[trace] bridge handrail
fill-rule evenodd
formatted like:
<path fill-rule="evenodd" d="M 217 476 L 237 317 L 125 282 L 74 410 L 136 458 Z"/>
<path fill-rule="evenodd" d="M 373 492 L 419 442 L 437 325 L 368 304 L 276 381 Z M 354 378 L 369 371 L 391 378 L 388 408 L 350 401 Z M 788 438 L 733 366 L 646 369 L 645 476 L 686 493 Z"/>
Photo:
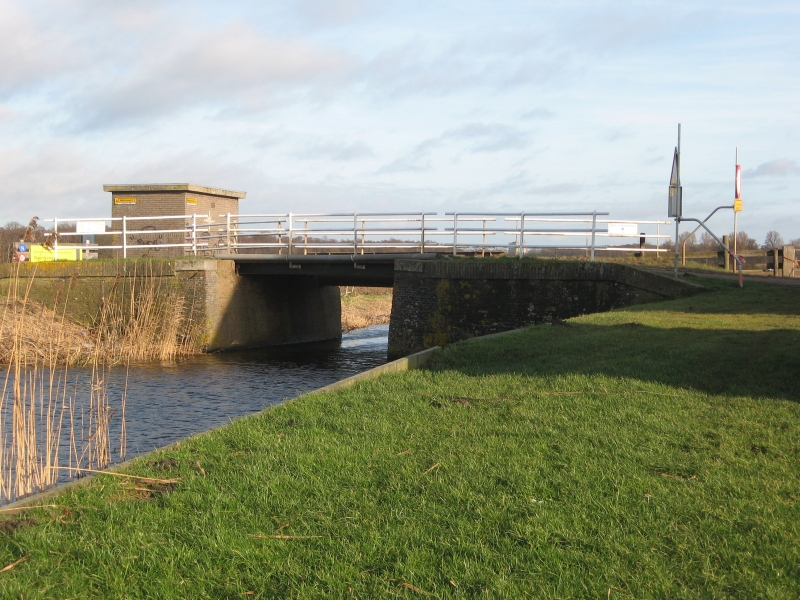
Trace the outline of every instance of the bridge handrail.
<path fill-rule="evenodd" d="M 611 219 L 609 212 L 440 212 L 421 212 L 283 213 L 219 213 L 215 219 L 210 214 L 104 217 L 73 219 L 43 219 L 54 224 L 54 256 L 57 260 L 58 237 L 88 236 L 93 227 L 84 227 L 72 232 L 58 231 L 59 222 L 100 222 L 110 229 L 90 235 L 116 235 L 121 237 L 121 244 L 92 244 L 91 249 L 120 250 L 125 258 L 129 249 L 183 248 L 195 256 L 200 252 L 234 252 L 238 249 L 254 248 L 277 249 L 279 253 L 307 252 L 320 250 L 347 251 L 353 254 L 392 248 L 418 248 L 422 254 L 427 250 L 458 252 L 512 251 L 521 258 L 527 250 L 539 248 L 582 249 L 594 255 L 596 250 L 662 252 L 661 241 L 672 236 L 661 234 L 660 227 L 670 221 Z M 646 237 L 656 241 L 656 248 L 632 247 L 597 243 L 598 238 L 639 238 Z M 610 223 L 656 226 L 656 234 L 620 229 L 626 233 L 610 233 Z M 147 229 L 131 229 L 132 225 L 144 222 L 172 221 L 173 227 L 157 229 L 148 224 Z M 525 237 L 565 239 L 561 244 L 529 244 Z M 183 229 L 173 226 L 176 219 L 184 222 Z M 173 239 L 181 233 L 186 237 L 181 243 Z"/>

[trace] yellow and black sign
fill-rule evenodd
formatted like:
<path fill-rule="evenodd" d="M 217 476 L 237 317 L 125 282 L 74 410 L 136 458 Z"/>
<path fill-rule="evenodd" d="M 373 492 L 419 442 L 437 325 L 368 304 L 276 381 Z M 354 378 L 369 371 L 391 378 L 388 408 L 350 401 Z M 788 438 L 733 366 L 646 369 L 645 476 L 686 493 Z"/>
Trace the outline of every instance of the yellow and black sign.
<path fill-rule="evenodd" d="M 733 207 L 734 212 L 742 212 L 742 200 L 738 198 L 734 200 L 734 204 Z"/>
<path fill-rule="evenodd" d="M 190 205 L 197 205 L 198 203 L 197 199 L 195 198 L 188 198 L 187 196 L 186 201 L 186 203 Z"/>
<path fill-rule="evenodd" d="M 114 205 L 136 204 L 137 202 L 136 197 L 114 197 Z"/>

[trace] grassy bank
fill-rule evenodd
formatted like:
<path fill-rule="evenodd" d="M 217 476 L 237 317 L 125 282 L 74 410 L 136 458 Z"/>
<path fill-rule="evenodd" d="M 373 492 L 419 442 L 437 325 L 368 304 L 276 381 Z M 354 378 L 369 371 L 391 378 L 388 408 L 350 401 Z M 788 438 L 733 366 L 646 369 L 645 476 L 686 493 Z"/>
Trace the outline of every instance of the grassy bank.
<path fill-rule="evenodd" d="M 392 288 L 360 287 L 342 287 L 342 306 L 341 310 L 342 330 L 346 332 L 372 325 L 389 323 L 391 313 L 392 297 Z"/>
<path fill-rule="evenodd" d="M 175 448 L 137 463 L 128 472 L 165 481 L 103 477 L 0 524 L 0 566 L 16 565 L 0 574 L 3 597 L 348 597 L 645 598 L 797 598 L 800 594 L 800 290 L 712 281 L 714 293 L 570 320 L 566 325 L 537 327 L 518 334 L 453 346 L 425 370 L 387 376 L 336 393 L 311 395 L 184 442 Z"/>

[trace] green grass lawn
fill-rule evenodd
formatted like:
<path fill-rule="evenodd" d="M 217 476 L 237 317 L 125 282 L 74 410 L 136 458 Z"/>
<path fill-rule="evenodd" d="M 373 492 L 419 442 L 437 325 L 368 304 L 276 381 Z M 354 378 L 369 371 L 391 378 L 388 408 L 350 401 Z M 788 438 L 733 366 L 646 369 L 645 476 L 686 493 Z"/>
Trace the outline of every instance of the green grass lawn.
<path fill-rule="evenodd" d="M 160 478 L 181 478 L 174 488 L 104 476 L 48 501 L 50 508 L 33 510 L 0 524 L 0 567 L 25 559 L 0 575 L 0 590 L 6 598 L 141 597 L 234 598 L 380 597 L 461 598 L 800 598 L 800 288 L 710 281 L 714 291 L 689 298 L 574 319 L 562 325 L 536 327 L 517 334 L 456 345 L 437 356 L 426 370 L 390 375 L 330 394 L 313 394 L 180 443 L 178 447 L 140 461 L 127 472 Z"/>

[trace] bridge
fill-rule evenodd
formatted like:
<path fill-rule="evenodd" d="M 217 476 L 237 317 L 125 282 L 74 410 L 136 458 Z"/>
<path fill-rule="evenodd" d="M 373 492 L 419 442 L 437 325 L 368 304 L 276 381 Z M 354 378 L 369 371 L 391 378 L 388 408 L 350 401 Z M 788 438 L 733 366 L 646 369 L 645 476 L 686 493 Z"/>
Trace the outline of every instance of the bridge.
<path fill-rule="evenodd" d="M 341 333 L 339 285 L 394 286 L 395 292 L 390 329 L 390 356 L 397 356 L 425 347 L 477 335 L 685 293 L 686 285 L 663 283 L 662 278 L 626 267 L 593 261 L 603 252 L 664 252 L 662 228 L 668 221 L 611 220 L 605 211 L 571 213 L 429 213 L 231 214 L 151 215 L 48 220 L 53 223 L 48 252 L 50 261 L 65 267 L 64 258 L 75 260 L 91 255 L 112 260 L 71 262 L 72 267 L 40 270 L 36 277 L 62 278 L 46 288 L 51 291 L 69 284 L 86 296 L 87 315 L 117 277 L 141 277 L 142 269 L 130 268 L 132 259 L 168 258 L 158 262 L 161 277 L 171 278 L 169 285 L 193 301 L 189 303 L 204 320 L 203 347 L 214 350 L 336 339 Z M 480 261 L 446 260 L 456 257 L 522 257 L 565 250 L 585 257 L 585 261 L 546 265 L 494 260 Z"/>

